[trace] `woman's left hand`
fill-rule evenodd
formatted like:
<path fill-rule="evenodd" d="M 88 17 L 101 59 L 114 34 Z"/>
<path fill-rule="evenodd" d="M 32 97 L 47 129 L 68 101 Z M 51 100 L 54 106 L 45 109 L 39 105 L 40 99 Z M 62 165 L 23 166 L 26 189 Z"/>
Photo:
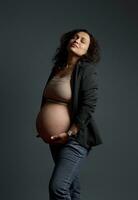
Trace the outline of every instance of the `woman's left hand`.
<path fill-rule="evenodd" d="M 68 136 L 66 132 L 62 132 L 64 133 L 57 134 L 59 135 L 51 136 L 51 139 L 52 143 L 63 143 L 63 144 L 67 142 L 68 138 Z"/>

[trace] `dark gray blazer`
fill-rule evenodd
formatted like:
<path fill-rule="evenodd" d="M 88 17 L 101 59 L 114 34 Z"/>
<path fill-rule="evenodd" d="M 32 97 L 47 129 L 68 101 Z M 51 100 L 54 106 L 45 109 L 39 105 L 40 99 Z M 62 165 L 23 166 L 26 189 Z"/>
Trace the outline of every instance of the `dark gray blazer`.
<path fill-rule="evenodd" d="M 97 77 L 96 67 L 93 65 L 87 62 L 81 62 L 79 61 L 76 65 L 73 71 L 71 78 L 71 88 L 72 92 L 71 111 L 72 109 L 71 116 L 71 123 L 75 123 L 80 125 L 80 129 L 77 134 L 77 136 L 71 136 L 80 143 L 80 145 L 81 145 L 87 148 L 92 148 L 90 147 L 95 146 L 103 143 L 102 139 L 100 135 L 99 130 L 96 124 L 94 119 L 93 114 L 95 111 L 96 104 L 98 97 L 97 92 L 98 88 Z M 44 91 L 46 86 L 49 81 L 53 76 L 53 72 L 52 70 L 44 88 L 40 107 L 41 109 L 45 102 L 44 95 Z M 36 136 L 39 137 L 39 135 Z"/>

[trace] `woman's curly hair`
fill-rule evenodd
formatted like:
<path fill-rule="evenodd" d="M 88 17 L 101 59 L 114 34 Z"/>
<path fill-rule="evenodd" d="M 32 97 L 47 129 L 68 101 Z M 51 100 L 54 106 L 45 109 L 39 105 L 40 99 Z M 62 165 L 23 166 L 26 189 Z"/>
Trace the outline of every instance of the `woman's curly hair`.
<path fill-rule="evenodd" d="M 52 60 L 54 63 L 53 69 L 56 69 L 57 71 L 57 68 L 60 69 L 64 68 L 66 65 L 68 53 L 67 48 L 67 46 L 69 42 L 73 37 L 76 33 L 81 32 L 86 32 L 90 37 L 90 44 L 87 53 L 85 55 L 81 56 L 79 60 L 77 60 L 81 62 L 85 61 L 94 64 L 98 63 L 100 60 L 100 48 L 98 42 L 95 38 L 92 33 L 91 33 L 86 29 L 75 29 L 73 30 L 72 30 L 63 34 L 60 39 L 60 45 L 56 50 L 56 52 L 52 59 Z"/>

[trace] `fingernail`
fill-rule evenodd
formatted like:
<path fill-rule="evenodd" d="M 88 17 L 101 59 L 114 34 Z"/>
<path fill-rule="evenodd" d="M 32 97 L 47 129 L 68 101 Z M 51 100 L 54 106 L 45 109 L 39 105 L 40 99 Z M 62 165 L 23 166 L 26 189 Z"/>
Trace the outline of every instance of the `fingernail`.
<path fill-rule="evenodd" d="M 51 136 L 51 139 L 53 139 L 53 136 Z"/>

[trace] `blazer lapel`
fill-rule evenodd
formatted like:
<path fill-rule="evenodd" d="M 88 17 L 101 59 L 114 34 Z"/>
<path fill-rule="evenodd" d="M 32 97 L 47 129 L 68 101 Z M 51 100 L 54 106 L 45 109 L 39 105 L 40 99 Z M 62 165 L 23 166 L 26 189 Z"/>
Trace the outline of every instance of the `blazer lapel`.
<path fill-rule="evenodd" d="M 72 98 L 71 105 L 72 119 L 75 114 L 76 114 L 78 105 L 78 97 L 80 84 L 81 74 L 81 67 L 82 67 L 79 61 L 76 65 L 71 77 L 71 82 Z"/>

